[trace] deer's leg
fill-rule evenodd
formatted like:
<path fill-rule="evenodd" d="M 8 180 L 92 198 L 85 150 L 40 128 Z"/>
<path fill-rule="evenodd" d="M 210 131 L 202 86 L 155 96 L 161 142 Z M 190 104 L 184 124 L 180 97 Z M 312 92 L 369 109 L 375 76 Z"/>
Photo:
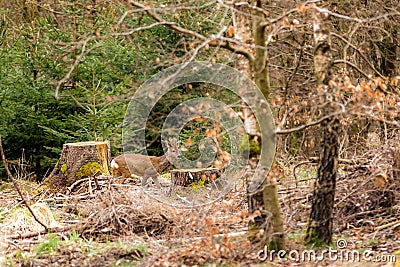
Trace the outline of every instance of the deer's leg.
<path fill-rule="evenodd" d="M 157 176 L 158 175 L 152 177 L 152 178 L 154 182 L 158 188 L 161 188 L 161 185 L 158 180 Z"/>
<path fill-rule="evenodd" d="M 146 186 L 148 178 L 147 176 L 143 176 L 142 180 L 142 184 L 141 184 L 143 187 Z"/>
<path fill-rule="evenodd" d="M 114 178 L 116 178 L 122 175 L 121 174 L 117 169 L 112 169 L 112 174 Z"/>
<path fill-rule="evenodd" d="M 148 178 L 150 178 L 154 181 L 155 185 L 159 188 L 161 188 L 161 186 L 157 178 L 158 174 L 154 169 L 148 169 L 147 171 L 146 169 L 144 176 L 143 174 L 142 186 L 145 186 L 147 182 Z"/>

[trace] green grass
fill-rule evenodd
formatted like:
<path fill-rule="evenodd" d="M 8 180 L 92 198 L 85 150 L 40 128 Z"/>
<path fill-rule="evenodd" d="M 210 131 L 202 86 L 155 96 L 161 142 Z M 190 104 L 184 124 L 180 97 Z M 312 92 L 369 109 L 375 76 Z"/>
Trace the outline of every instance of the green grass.
<path fill-rule="evenodd" d="M 68 239 L 69 241 L 74 242 L 78 242 L 83 239 L 80 238 L 80 237 L 78 232 L 74 230 L 69 234 Z"/>
<path fill-rule="evenodd" d="M 36 246 L 33 251 L 40 257 L 46 254 L 51 254 L 49 255 L 56 254 L 58 247 L 59 249 L 60 244 L 60 240 L 58 237 L 58 236 L 53 235 L 49 235 L 48 239 L 41 243 Z"/>

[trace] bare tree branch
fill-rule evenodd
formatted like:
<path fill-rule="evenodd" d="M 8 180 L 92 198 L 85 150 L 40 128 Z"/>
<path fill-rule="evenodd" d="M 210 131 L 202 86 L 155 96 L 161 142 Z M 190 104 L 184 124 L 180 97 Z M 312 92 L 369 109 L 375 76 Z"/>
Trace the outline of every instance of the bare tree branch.
<path fill-rule="evenodd" d="M 133 35 L 132 34 L 140 31 L 149 29 L 159 25 L 167 25 L 174 24 L 173 22 L 169 22 L 165 21 L 166 22 L 159 22 L 155 23 L 145 26 L 133 29 L 133 30 L 125 32 L 113 33 L 108 34 L 101 36 L 93 36 L 89 37 L 82 41 L 77 43 L 76 46 L 81 46 L 81 52 L 76 58 L 73 63 L 68 72 L 61 80 L 57 82 L 55 92 L 55 98 L 59 100 L 59 93 L 60 87 L 64 84 L 70 79 L 73 72 L 85 56 L 101 44 L 96 44 L 88 49 L 87 48 L 88 43 L 92 41 L 106 39 L 106 38 L 122 36 Z"/>
<path fill-rule="evenodd" d="M 372 64 L 361 51 L 348 40 L 342 36 L 335 33 L 332 33 L 330 34 L 340 39 L 353 48 L 362 58 L 376 74 L 382 78 L 384 78 L 384 77 Z M 344 60 L 342 61 L 336 61 L 333 63 L 344 63 L 349 65 L 354 68 L 363 75 L 367 77 L 368 77 L 368 75 L 355 65 L 350 62 Z"/>
<path fill-rule="evenodd" d="M 248 51 L 239 47 L 234 46 L 230 43 L 226 41 L 225 42 L 221 42 L 217 40 L 209 42 L 209 45 L 216 47 L 221 47 L 226 49 L 237 54 L 239 54 L 245 56 L 250 62 L 254 62 L 254 58 L 252 54 Z M 200 40 L 205 41 L 208 39 L 206 36 L 200 34 L 200 33 L 178 26 L 180 25 L 174 24 L 169 24 L 168 27 L 177 32 L 183 34 L 197 38 Z M 146 12 L 150 17 L 159 22 L 167 23 L 166 22 L 168 21 L 166 21 L 162 18 L 158 16 L 153 12 L 152 13 L 152 9 L 148 8 L 144 5 L 134 1 L 130 1 L 129 3 L 134 6 L 139 8 Z"/>
<path fill-rule="evenodd" d="M 362 19 L 348 16 L 334 12 L 331 11 L 327 9 L 315 6 L 310 7 L 321 13 L 324 13 L 329 15 L 335 17 L 351 21 L 354 21 L 360 23 L 366 23 L 379 20 L 381 19 L 385 19 L 392 16 L 400 16 L 400 12 L 396 11 L 391 13 L 386 13 L 379 16 L 374 17 L 366 19 Z"/>
<path fill-rule="evenodd" d="M 334 59 L 333 64 L 345 64 L 350 66 L 355 69 L 366 78 L 370 78 L 369 75 L 362 70 L 356 65 L 351 62 L 348 61 L 343 59 L 339 59 L 341 60 L 335 60 Z"/>
<path fill-rule="evenodd" d="M 275 132 L 277 134 L 287 134 L 300 131 L 312 126 L 314 126 L 321 123 L 323 121 L 332 117 L 340 115 L 345 113 L 345 111 L 344 110 L 340 110 L 342 111 L 335 112 L 327 115 L 317 120 L 310 123 L 306 124 L 293 128 L 285 130 L 281 130 L 279 127 Z"/>
<path fill-rule="evenodd" d="M 64 84 L 70 79 L 73 72 L 79 64 L 82 59 L 91 51 L 98 46 L 98 44 L 94 46 L 87 50 L 86 51 L 86 46 L 88 42 L 95 39 L 96 38 L 91 37 L 87 39 L 86 39 L 82 47 L 82 51 L 81 52 L 76 58 L 70 69 L 66 75 L 59 81 L 58 82 L 56 86 L 55 92 L 54 94 L 56 99 L 58 100 L 60 99 L 59 94 L 60 87 Z"/>

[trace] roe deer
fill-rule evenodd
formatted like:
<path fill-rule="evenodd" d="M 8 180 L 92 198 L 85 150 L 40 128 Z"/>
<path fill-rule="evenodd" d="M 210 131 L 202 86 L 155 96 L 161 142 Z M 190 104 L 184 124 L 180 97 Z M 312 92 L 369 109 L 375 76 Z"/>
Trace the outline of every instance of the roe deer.
<path fill-rule="evenodd" d="M 142 186 L 146 185 L 148 178 L 152 178 L 158 188 L 162 188 L 158 180 L 157 176 L 162 173 L 168 170 L 172 167 L 174 160 L 181 158 L 181 154 L 178 147 L 178 143 L 175 138 L 167 139 L 167 146 L 168 148 L 165 154 L 159 157 L 155 156 L 148 156 L 140 154 L 123 154 L 113 159 L 111 163 L 112 172 L 114 177 L 119 177 L 130 178 L 132 174 L 142 177 Z"/>

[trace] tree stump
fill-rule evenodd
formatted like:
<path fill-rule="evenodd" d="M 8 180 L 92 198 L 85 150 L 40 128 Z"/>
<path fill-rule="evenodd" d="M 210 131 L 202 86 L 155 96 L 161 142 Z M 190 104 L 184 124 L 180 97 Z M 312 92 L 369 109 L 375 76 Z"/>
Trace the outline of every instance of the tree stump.
<path fill-rule="evenodd" d="M 195 184 L 202 184 L 202 185 L 211 183 L 218 179 L 221 175 L 221 171 L 218 169 L 214 168 L 210 169 L 198 169 L 176 170 L 170 170 L 171 176 L 172 187 L 177 185 L 186 187 Z"/>
<path fill-rule="evenodd" d="M 43 183 L 43 185 L 47 186 L 54 190 L 60 189 L 69 186 L 76 181 L 86 177 L 90 177 L 96 174 L 110 175 L 109 164 L 111 157 L 109 141 L 100 142 L 96 141 L 87 141 L 89 142 L 68 143 L 64 144 L 63 147 L 60 158 L 51 174 L 47 177 Z"/>

